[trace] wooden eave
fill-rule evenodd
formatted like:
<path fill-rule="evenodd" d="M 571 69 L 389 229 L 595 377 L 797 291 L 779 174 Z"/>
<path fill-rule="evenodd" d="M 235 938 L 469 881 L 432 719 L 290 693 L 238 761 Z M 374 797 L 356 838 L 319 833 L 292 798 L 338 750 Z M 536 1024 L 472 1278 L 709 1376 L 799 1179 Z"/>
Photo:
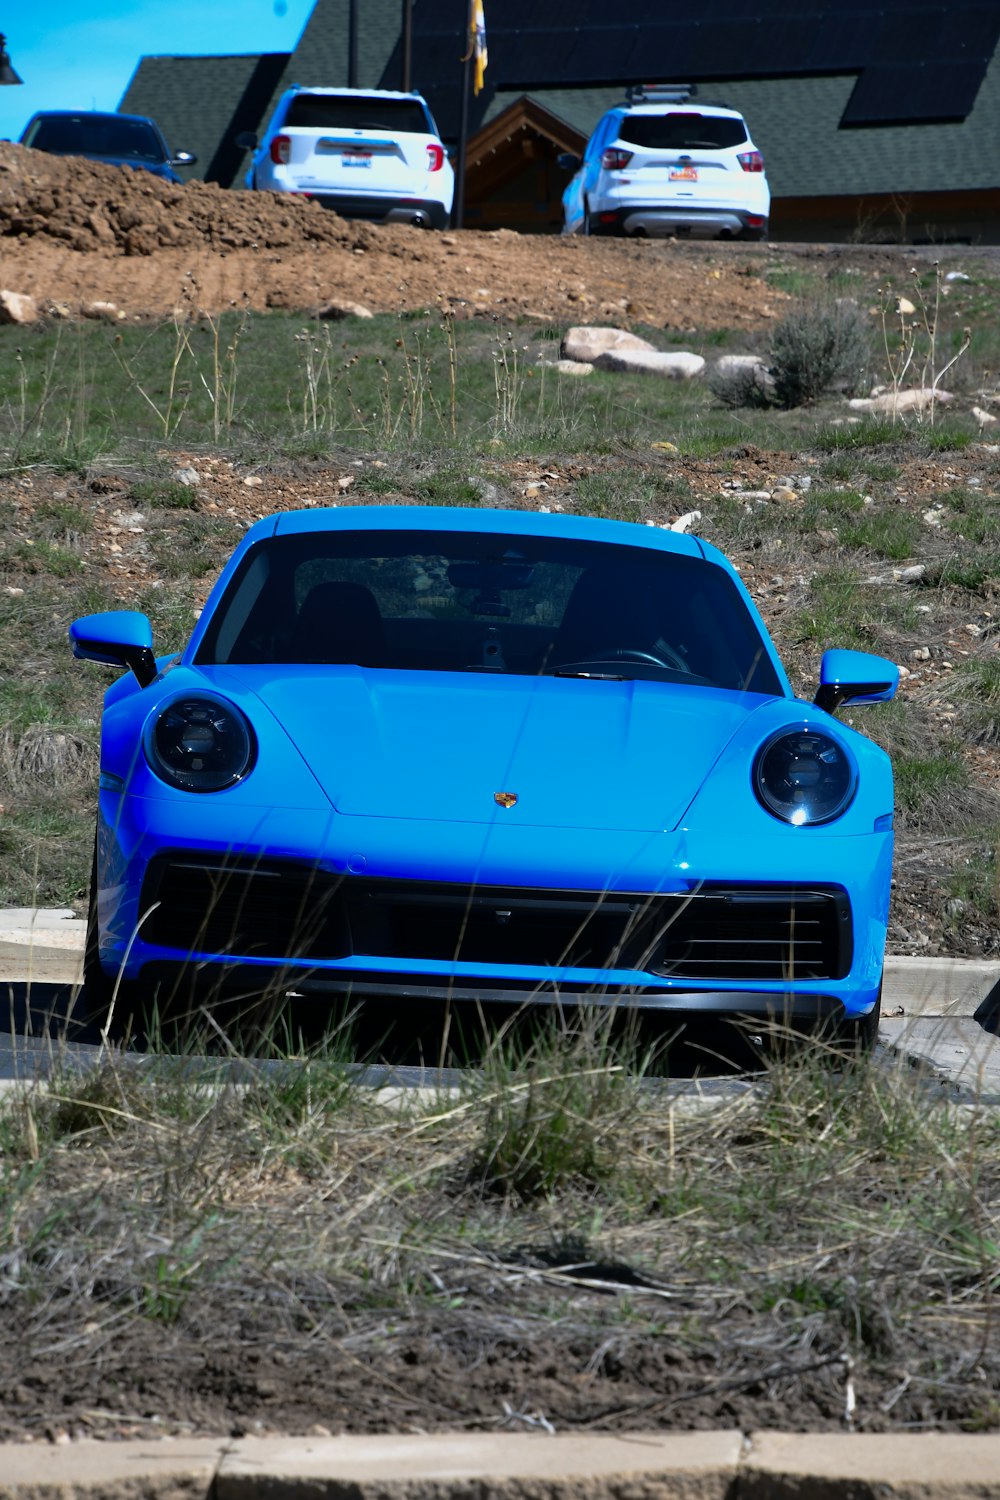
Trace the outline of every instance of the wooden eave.
<path fill-rule="evenodd" d="M 560 151 L 572 152 L 579 155 L 585 145 L 586 137 L 566 122 L 527 95 L 522 95 L 489 121 L 470 139 L 467 149 L 467 167 L 474 168 L 501 152 L 527 130 L 548 139 Z"/>

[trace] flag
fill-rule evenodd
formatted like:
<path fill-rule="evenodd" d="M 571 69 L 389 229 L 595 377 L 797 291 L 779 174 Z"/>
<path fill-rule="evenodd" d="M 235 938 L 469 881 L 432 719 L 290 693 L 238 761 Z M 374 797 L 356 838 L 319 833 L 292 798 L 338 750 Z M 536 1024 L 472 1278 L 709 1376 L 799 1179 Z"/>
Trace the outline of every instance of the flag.
<path fill-rule="evenodd" d="M 470 12 L 470 39 L 474 70 L 473 81 L 473 93 L 478 96 L 483 87 L 485 71 L 488 63 L 484 14 L 482 0 L 472 0 Z"/>

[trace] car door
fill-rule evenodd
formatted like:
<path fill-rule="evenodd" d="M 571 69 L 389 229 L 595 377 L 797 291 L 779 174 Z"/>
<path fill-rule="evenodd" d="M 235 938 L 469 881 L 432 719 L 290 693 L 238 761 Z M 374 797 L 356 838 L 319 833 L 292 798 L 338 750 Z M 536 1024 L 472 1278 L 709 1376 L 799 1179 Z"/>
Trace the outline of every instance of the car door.
<path fill-rule="evenodd" d="M 566 234 L 582 232 L 588 197 L 592 194 L 600 164 L 600 154 L 608 132 L 610 117 L 606 115 L 600 121 L 587 143 L 580 166 L 564 191 L 563 202 L 565 229 Z"/>

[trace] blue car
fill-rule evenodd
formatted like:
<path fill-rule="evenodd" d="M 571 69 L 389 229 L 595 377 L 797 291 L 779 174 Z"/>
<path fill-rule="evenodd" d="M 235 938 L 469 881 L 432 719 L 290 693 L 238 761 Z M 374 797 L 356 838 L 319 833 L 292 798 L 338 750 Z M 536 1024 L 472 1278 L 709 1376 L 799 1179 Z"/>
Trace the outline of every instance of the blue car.
<path fill-rule="evenodd" d="M 832 1027 L 868 1044 L 877 1030 L 893 849 L 893 782 L 887 754 L 833 716 L 838 705 L 889 700 L 899 677 L 891 661 L 855 651 L 826 651 L 815 702 L 797 700 L 757 610 L 735 569 L 717 549 L 690 534 L 603 520 L 512 512 L 398 506 L 295 511 L 253 525 L 218 580 L 183 652 L 157 658 L 146 616 L 120 610 L 78 619 L 69 630 L 75 656 L 130 669 L 105 694 L 95 859 L 84 991 L 90 1015 L 126 1017 L 153 993 L 174 1006 L 295 993 L 320 1015 L 342 1000 L 522 1005 L 616 1005 L 661 1014 L 665 1027 L 687 1016 L 724 1015 Z"/>
<path fill-rule="evenodd" d="M 163 179 L 176 184 L 182 182 L 174 168 L 192 166 L 198 158 L 188 151 L 171 153 L 156 122 L 147 117 L 128 115 L 111 112 L 54 110 L 37 112 L 29 121 L 20 138 L 20 145 L 59 156 L 79 156 L 108 164 L 146 170 Z"/>

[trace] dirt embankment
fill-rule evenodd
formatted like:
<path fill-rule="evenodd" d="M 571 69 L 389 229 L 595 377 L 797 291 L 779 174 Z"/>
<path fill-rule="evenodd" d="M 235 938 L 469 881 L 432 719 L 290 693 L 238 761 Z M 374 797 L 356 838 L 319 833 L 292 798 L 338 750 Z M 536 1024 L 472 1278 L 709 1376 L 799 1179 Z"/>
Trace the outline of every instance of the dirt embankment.
<path fill-rule="evenodd" d="M 93 300 L 112 300 L 128 317 L 160 318 L 182 307 L 214 314 L 233 304 L 312 311 L 335 296 L 361 302 L 375 312 L 450 305 L 458 314 L 524 315 L 561 322 L 624 320 L 680 329 L 756 328 L 778 314 L 786 298 L 761 280 L 769 252 L 766 246 L 698 245 L 520 235 L 511 231 L 434 233 L 405 226 L 377 226 L 344 220 L 307 199 L 223 189 L 199 181 L 176 187 L 147 173 L 39 153 L 5 142 L 0 145 L 0 287 L 34 297 L 42 308 L 73 316 Z"/>

